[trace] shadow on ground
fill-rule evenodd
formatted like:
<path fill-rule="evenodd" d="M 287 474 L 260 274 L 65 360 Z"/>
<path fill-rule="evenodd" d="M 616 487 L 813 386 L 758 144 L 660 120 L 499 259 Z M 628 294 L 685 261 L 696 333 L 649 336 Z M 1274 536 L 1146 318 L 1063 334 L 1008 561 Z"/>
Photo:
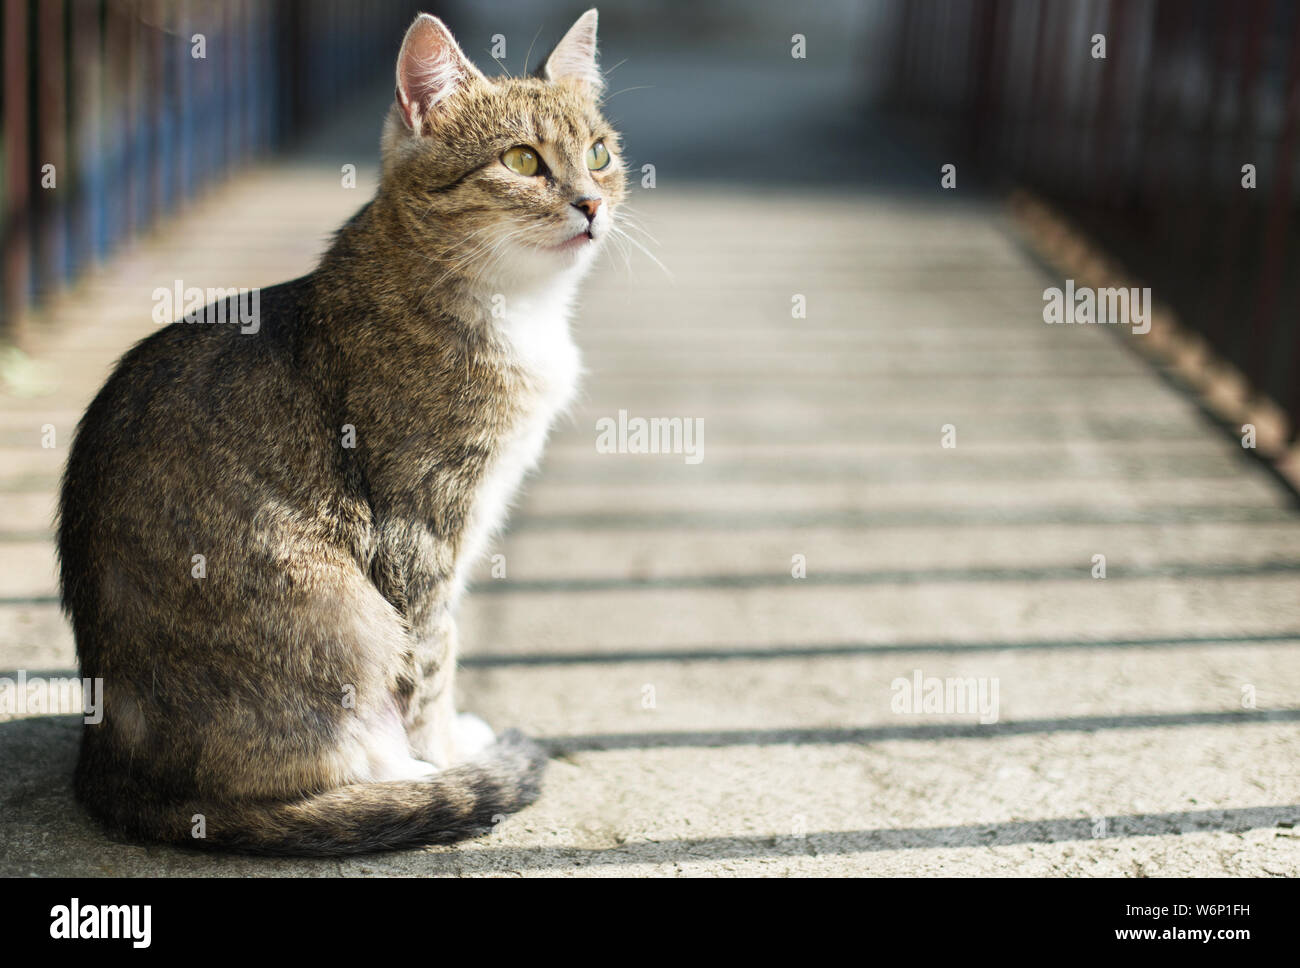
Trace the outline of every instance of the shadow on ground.
<path fill-rule="evenodd" d="M 1276 826 L 1289 827 L 1300 821 L 1300 803 L 1264 807 L 1135 814 L 933 827 L 812 832 L 806 834 L 714 837 L 625 844 L 610 848 L 490 846 L 491 837 L 456 848 L 435 848 L 385 856 L 400 860 L 403 871 L 428 875 L 490 873 L 541 868 L 856 854 L 886 851 L 999 846 L 1211 832 L 1237 833 Z M 0 723 L 0 761 L 10 767 L 0 809 L 0 840 L 6 847 L 0 866 L 1 876 L 129 876 L 133 875 L 262 876 L 330 876 L 339 873 L 340 860 L 252 858 L 111 841 L 73 801 L 71 783 L 81 725 L 77 716 L 39 716 Z M 552 742 L 568 749 L 605 748 L 611 737 L 593 737 L 585 744 L 578 738 Z M 662 746 L 650 734 L 635 737 L 635 746 Z M 784 742 L 802 742 L 791 733 Z"/>

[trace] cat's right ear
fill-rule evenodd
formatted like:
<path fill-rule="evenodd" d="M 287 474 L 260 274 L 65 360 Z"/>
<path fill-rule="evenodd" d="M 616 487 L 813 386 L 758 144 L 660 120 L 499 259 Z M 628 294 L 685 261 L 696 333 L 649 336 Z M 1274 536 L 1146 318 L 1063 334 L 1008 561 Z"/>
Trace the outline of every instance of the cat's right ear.
<path fill-rule="evenodd" d="M 400 113 L 408 129 L 418 134 L 423 130 L 424 124 L 436 111 L 438 105 L 463 85 L 483 76 L 465 56 L 448 29 L 439 19 L 428 14 L 420 14 L 408 29 L 399 54 L 396 70 L 396 97 Z"/>

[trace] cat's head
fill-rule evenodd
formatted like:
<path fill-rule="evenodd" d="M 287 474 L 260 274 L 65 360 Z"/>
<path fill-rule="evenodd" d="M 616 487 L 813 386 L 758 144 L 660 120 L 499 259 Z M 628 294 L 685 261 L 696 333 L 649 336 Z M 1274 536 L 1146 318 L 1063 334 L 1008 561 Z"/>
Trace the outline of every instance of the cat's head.
<path fill-rule="evenodd" d="M 596 249 L 614 228 L 614 214 L 626 191 L 619 137 L 598 110 L 603 81 L 596 60 L 597 12 L 593 9 L 580 16 L 533 77 L 486 78 L 465 56 L 442 21 L 427 14 L 420 15 L 408 30 L 398 58 L 396 99 L 384 126 L 382 190 L 397 211 L 408 237 L 429 259 L 432 268 L 487 284 L 539 282 L 590 263 Z"/>

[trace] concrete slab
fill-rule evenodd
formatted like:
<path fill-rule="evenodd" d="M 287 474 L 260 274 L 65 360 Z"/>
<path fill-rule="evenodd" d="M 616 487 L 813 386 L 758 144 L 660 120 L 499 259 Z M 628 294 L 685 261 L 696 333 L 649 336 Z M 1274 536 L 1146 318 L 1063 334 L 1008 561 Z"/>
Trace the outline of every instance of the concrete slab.
<path fill-rule="evenodd" d="M 0 874 L 290 876 L 1178 875 L 1293 876 L 1300 872 L 1300 774 L 1295 765 L 1300 712 L 1300 520 L 1294 498 L 1127 349 L 1122 333 L 1043 325 L 1040 270 L 1021 253 L 998 211 L 981 204 L 824 192 L 746 194 L 675 186 L 635 198 L 672 279 L 638 254 L 608 260 L 591 281 L 577 325 L 592 375 L 496 551 L 506 556 L 504 581 L 483 568 L 463 610 L 463 704 L 500 725 L 521 725 L 544 738 L 556 755 L 541 802 L 477 843 L 338 862 L 220 857 L 110 842 L 76 810 L 68 790 L 79 725 L 72 717 L 32 715 L 0 721 Z M 0 392 L 0 674 L 74 669 L 71 633 L 55 605 L 49 521 L 69 431 L 115 356 L 150 329 L 150 296 L 160 277 L 207 285 L 266 285 L 306 271 L 329 233 L 368 193 L 340 189 L 335 158 L 320 148 L 320 162 L 267 165 L 225 185 L 170 225 L 123 254 L 49 310 L 34 356 L 49 377 L 40 395 Z M 705 459 L 597 452 L 595 421 L 618 412 L 705 420 Z M 895 680 L 924 676 L 999 683 L 996 723 L 959 711 L 903 713 L 891 705 Z M 941 448 L 942 424 L 958 426 L 958 448 Z M 792 295 L 808 296 L 807 318 L 790 317 Z M 56 447 L 40 448 L 43 424 L 57 427 Z M 1107 579 L 1091 577 L 1096 553 L 1107 555 Z M 806 578 L 792 577 L 792 556 L 805 556 Z"/>

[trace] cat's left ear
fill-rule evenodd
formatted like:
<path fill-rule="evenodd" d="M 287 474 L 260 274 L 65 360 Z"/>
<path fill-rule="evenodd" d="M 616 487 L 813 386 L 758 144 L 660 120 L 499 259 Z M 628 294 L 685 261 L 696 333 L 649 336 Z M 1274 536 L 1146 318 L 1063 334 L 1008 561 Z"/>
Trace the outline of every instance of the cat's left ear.
<path fill-rule="evenodd" d="M 571 80 L 587 85 L 593 95 L 599 95 L 605 85 L 597 61 L 597 10 L 593 8 L 585 12 L 568 31 L 545 61 L 541 74 L 544 79 L 552 82 Z"/>
<path fill-rule="evenodd" d="M 407 31 L 398 58 L 396 72 L 396 99 L 403 119 L 410 130 L 417 133 L 422 131 L 425 119 L 435 113 L 438 105 L 461 87 L 483 76 L 464 54 L 448 29 L 439 19 L 428 14 L 420 14 Z"/>

